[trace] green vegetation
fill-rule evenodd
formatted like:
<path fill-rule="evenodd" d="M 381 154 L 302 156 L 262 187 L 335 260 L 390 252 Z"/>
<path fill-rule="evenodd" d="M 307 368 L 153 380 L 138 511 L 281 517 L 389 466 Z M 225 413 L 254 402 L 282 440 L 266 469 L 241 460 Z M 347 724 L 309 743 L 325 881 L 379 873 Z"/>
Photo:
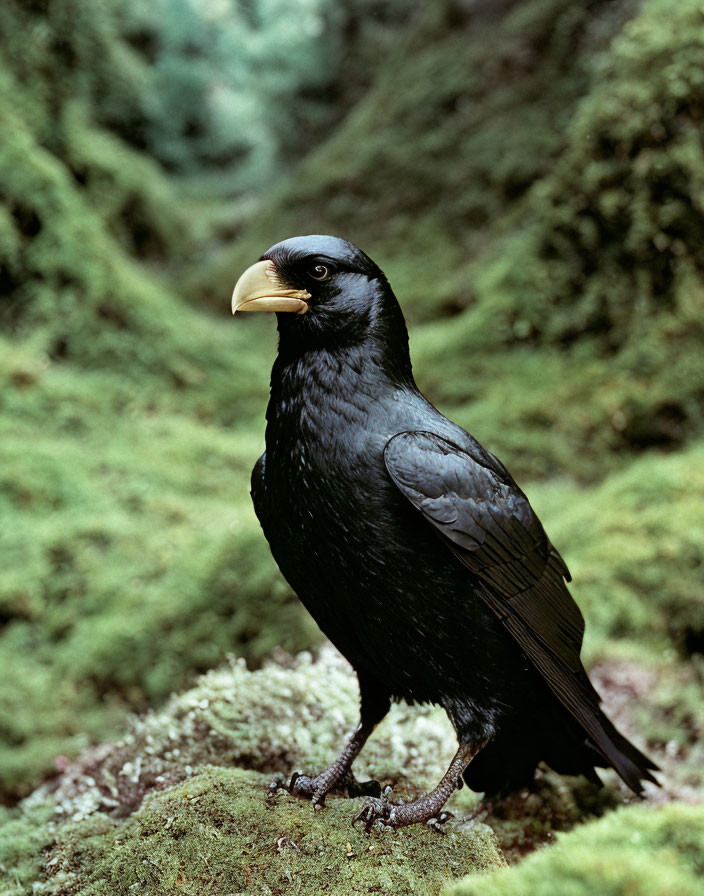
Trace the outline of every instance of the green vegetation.
<path fill-rule="evenodd" d="M 334 232 L 356 241 L 385 268 L 408 315 L 416 377 L 430 398 L 501 456 L 525 488 L 574 575 L 574 593 L 587 619 L 585 656 L 616 720 L 663 764 L 666 796 L 702 801 L 704 648 L 704 263 L 702 229 L 704 110 L 704 19 L 699 2 L 524 0 L 472 4 L 442 0 L 412 18 L 400 0 L 300 0 L 296 29 L 279 0 L 249 2 L 6 0 L 0 9 L 0 635 L 0 802 L 13 803 L 87 747 L 119 737 L 129 711 L 158 707 L 103 759 L 90 752 L 80 761 L 117 775 L 137 749 L 158 758 L 164 793 L 152 781 L 131 789 L 122 820 L 87 785 L 79 794 L 93 807 L 48 823 L 58 800 L 46 790 L 0 815 L 0 872 L 17 892 L 42 876 L 45 893 L 109 892 L 137 880 L 123 871 L 168 849 L 190 861 L 199 824 L 214 849 L 198 859 L 222 865 L 222 887 L 202 871 L 181 881 L 174 857 L 163 867 L 180 893 L 246 884 L 227 857 L 249 849 L 252 871 L 273 887 L 287 869 L 303 887 L 320 893 L 323 863 L 351 882 L 368 871 L 381 887 L 442 886 L 439 872 L 416 868 L 413 837 L 401 831 L 364 870 L 343 802 L 305 829 L 310 850 L 271 852 L 272 823 L 253 794 L 266 774 L 324 762 L 353 720 L 355 696 L 349 677 L 311 664 L 254 673 L 220 664 L 230 652 L 257 669 L 277 646 L 293 653 L 319 644 L 320 635 L 276 571 L 250 508 L 248 474 L 263 445 L 263 414 L 275 341 L 272 320 L 229 320 L 228 298 L 238 273 L 277 240 L 297 233 Z M 692 893 L 701 865 L 701 813 L 696 808 L 625 809 L 566 835 L 519 868 L 459 885 L 456 892 L 673 892 Z M 510 860 L 619 802 L 612 789 L 597 799 L 547 776 L 535 795 L 521 796 L 490 819 Z M 432 783 L 452 737 L 438 713 L 399 711 L 371 744 L 361 768 L 411 790 Z M 457 850 L 466 864 L 477 841 L 459 832 L 449 846 L 421 838 L 422 850 Z M 281 802 L 283 837 L 310 819 L 305 807 Z M 277 717 L 279 739 L 250 730 Z M 251 804 L 257 820 L 249 841 L 242 820 Z M 217 666 L 182 697 L 166 698 Z M 176 749 L 156 734 L 176 730 Z"/>
<path fill-rule="evenodd" d="M 71 4 L 53 4 L 48 19 L 11 2 L 0 14 L 10 42 L 1 48 L 5 61 L 0 107 L 9 124 L 0 152 L 3 251 L 0 277 L 5 287 L 0 338 L 0 508 L 6 524 L 0 534 L 0 666 L 0 790 L 12 796 L 26 792 L 57 755 L 109 736 L 126 711 L 165 697 L 195 672 L 214 665 L 233 649 L 255 662 L 278 644 L 293 651 L 313 642 L 316 632 L 277 575 L 250 509 L 246 482 L 261 445 L 260 425 L 266 392 L 266 364 L 249 348 L 250 335 L 191 307 L 173 291 L 173 279 L 196 235 L 177 189 L 149 158 L 138 154 L 96 120 L 119 102 L 109 92 L 124 90 L 137 102 L 140 85 L 128 47 L 121 42 L 107 4 L 81 9 L 81 28 L 75 30 Z M 46 81 L 26 77 L 41 57 Z M 169 273 L 158 261 L 167 255 L 172 263 Z"/>
<path fill-rule="evenodd" d="M 641 650 L 644 658 L 674 645 L 683 657 L 692 653 L 699 632 L 704 631 L 704 603 L 702 599 L 701 547 L 704 542 L 704 519 L 700 513 L 704 496 L 704 446 L 700 443 L 681 452 L 665 457 L 651 454 L 638 459 L 596 487 L 579 490 L 565 480 L 536 487 L 533 503 L 540 509 L 541 517 L 551 519 L 551 536 L 568 558 L 580 604 L 589 622 L 587 648 L 592 653 L 618 651 L 617 641 L 632 639 L 631 650 Z"/>
<path fill-rule="evenodd" d="M 315 660 L 305 653 L 293 662 L 289 656 L 251 672 L 242 659 L 201 676 L 192 689 L 171 698 L 164 707 L 132 720 L 124 739 L 89 751 L 13 810 L 0 810 L 0 889 L 7 894 L 127 893 L 138 882 L 163 894 L 195 891 L 229 892 L 250 868 L 249 887 L 276 887 L 283 874 L 303 892 L 321 892 L 334 883 L 337 892 L 358 892 L 361 886 L 394 889 L 416 887 L 419 892 L 436 893 L 446 882 L 504 865 L 503 853 L 512 862 L 564 831 L 594 820 L 625 799 L 609 787 L 600 792 L 586 782 L 542 772 L 532 792 L 519 792 L 496 806 L 489 820 L 499 842 L 486 825 L 458 817 L 476 806 L 476 797 L 462 790 L 449 804 L 458 818 L 447 825 L 447 838 L 428 830 L 376 831 L 368 837 L 351 824 L 361 801 L 331 797 L 323 813 L 281 791 L 268 797 L 268 782 L 296 768 L 313 769 L 329 763 L 357 716 L 358 691 L 352 669 L 328 646 Z M 393 786 L 396 798 L 412 799 L 436 782 L 453 752 L 451 726 L 441 709 L 395 706 L 373 735 L 357 765 L 360 779 L 372 776 Z M 609 855 L 617 880 L 620 866 L 613 860 L 624 841 L 631 856 L 644 846 L 651 851 L 666 842 L 671 847 L 656 881 L 680 880 L 671 873 L 697 843 L 702 810 L 656 810 L 651 807 L 607 815 L 608 826 L 588 825 L 574 841 L 580 880 L 598 879 L 602 842 L 616 841 Z M 683 763 L 684 752 L 665 768 L 669 782 Z M 566 867 L 572 866 L 572 837 L 563 841 Z M 665 667 L 656 674 L 665 680 L 673 671 Z"/>
<path fill-rule="evenodd" d="M 160 893 L 276 892 L 295 885 L 296 892 L 318 894 L 334 885 L 336 893 L 416 891 L 437 894 L 444 884 L 470 873 L 504 867 L 505 863 L 493 833 L 485 824 L 451 825 L 445 838 L 429 830 L 375 833 L 371 838 L 351 823 L 362 801 L 331 797 L 323 813 L 281 791 L 269 795 L 271 773 L 293 763 L 329 761 L 355 715 L 358 696 L 352 671 L 330 648 L 317 663 L 305 658 L 250 673 L 241 662 L 200 677 L 195 688 L 171 700 L 165 708 L 134 723 L 126 740 L 88 755 L 67 769 L 55 788 L 44 787 L 12 813 L 0 810 L 0 890 L 10 896 L 32 891 L 50 896 L 87 893 L 128 894 L 138 888 Z M 404 768 L 424 783 L 439 775 L 441 754 L 450 734 L 448 720 L 435 709 L 416 715 L 399 707 L 376 735 L 367 761 L 380 777 L 387 769 Z M 401 781 L 399 794 L 416 793 L 415 785 Z"/>
<path fill-rule="evenodd" d="M 118 119 L 115 123 L 126 140 L 140 145 L 169 169 L 186 178 L 189 190 L 221 201 L 229 193 L 241 199 L 272 187 L 318 141 L 325 138 L 369 85 L 380 54 L 387 52 L 409 12 L 400 0 L 349 0 L 341 5 L 324 0 L 258 0 L 254 3 L 219 3 L 195 4 L 187 0 L 165 0 L 148 4 L 127 0 L 122 28 L 129 43 L 150 65 L 147 73 L 148 101 L 141 102 L 143 120 L 127 128 Z"/>
<path fill-rule="evenodd" d="M 446 896 L 523 896 L 527 893 L 537 896 L 552 896 L 555 892 L 572 896 L 591 896 L 596 893 L 611 896 L 633 893 L 642 896 L 664 896 L 671 893 L 694 896 L 701 892 L 701 879 L 704 872 L 704 808 L 680 805 L 659 808 L 627 808 L 611 814 L 603 819 L 561 836 L 553 848 L 541 851 L 528 858 L 519 868 L 502 871 L 490 876 L 464 881 L 443 891 Z"/>
<path fill-rule="evenodd" d="M 428 894 L 439 892 L 442 885 L 472 868 L 482 871 L 503 866 L 490 830 L 483 826 L 469 834 L 451 835 L 439 842 L 430 829 L 416 836 L 403 832 L 377 837 L 372 845 L 362 830 L 349 825 L 349 815 L 359 803 L 332 799 L 325 813 L 313 814 L 310 806 L 283 795 L 267 802 L 267 778 L 237 769 L 211 769 L 174 788 L 146 799 L 137 817 L 117 825 L 104 818 L 69 827 L 55 843 L 56 881 L 45 893 L 127 895 L 135 888 L 158 888 L 158 892 L 191 894 L 282 890 L 293 885 L 300 894 L 319 894 L 334 881 L 336 894 L 355 894 L 361 889 L 390 893 L 421 888 Z"/>

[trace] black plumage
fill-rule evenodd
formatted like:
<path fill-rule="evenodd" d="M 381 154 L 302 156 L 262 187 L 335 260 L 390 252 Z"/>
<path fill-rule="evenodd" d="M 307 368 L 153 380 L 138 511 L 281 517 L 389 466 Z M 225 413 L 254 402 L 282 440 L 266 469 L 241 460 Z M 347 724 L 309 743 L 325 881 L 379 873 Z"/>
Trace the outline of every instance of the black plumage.
<path fill-rule="evenodd" d="M 233 310 L 278 310 L 279 352 L 272 371 L 265 451 L 251 476 L 254 507 L 281 571 L 324 632 L 358 671 L 362 721 L 339 760 L 315 778 L 295 776 L 290 789 L 321 804 L 328 790 L 345 785 L 354 793 L 350 765 L 392 700 L 442 704 L 456 728 L 460 749 L 440 786 L 422 800 L 397 808 L 387 799 L 370 799 L 362 815 L 368 825 L 376 819 L 397 826 L 436 817 L 462 775 L 473 789 L 492 793 L 510 790 L 529 781 L 541 759 L 561 773 L 584 774 L 596 781 L 595 766 L 612 766 L 636 794 L 657 767 L 618 732 L 604 714 L 579 657 L 585 623 L 566 586 L 570 574 L 526 498 L 504 466 L 465 431 L 442 415 L 419 392 L 412 375 L 405 322 L 394 294 L 380 269 L 354 245 L 332 237 L 312 236 L 287 240 L 271 248 L 241 279 L 233 298 Z"/>

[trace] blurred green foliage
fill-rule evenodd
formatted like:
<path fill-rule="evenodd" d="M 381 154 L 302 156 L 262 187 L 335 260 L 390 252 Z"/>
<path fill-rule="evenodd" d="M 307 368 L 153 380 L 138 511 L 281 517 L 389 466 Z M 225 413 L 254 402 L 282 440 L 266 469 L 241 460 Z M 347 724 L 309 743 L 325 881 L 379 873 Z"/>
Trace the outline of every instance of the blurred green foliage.
<path fill-rule="evenodd" d="M 146 4 L 133 0 L 125 4 L 126 20 L 122 26 L 127 42 L 150 67 L 149 98 L 143 103 L 144 117 L 139 128 L 133 122 L 115 121 L 124 137 L 188 180 L 190 190 L 218 197 L 252 195 L 272 187 L 317 141 L 325 139 L 372 81 L 379 55 L 387 52 L 410 12 L 403 0 L 349 0 L 341 5 L 325 0 L 260 0 L 241 2 L 194 2 L 190 0 L 159 0 Z"/>
<path fill-rule="evenodd" d="M 282 583 L 254 519 L 247 494 L 249 469 L 261 450 L 268 372 L 275 348 L 272 320 L 227 321 L 228 296 L 238 272 L 280 238 L 310 231 L 339 233 L 362 245 L 386 270 L 408 315 L 418 382 L 429 396 L 499 455 L 521 480 L 575 575 L 575 595 L 586 611 L 588 658 L 617 653 L 683 662 L 704 648 L 702 525 L 703 300 L 700 202 L 704 25 L 699 3 L 542 0 L 476 3 L 441 0 L 411 19 L 400 0 L 301 3 L 245 2 L 6 0 L 0 8 L 0 477 L 0 790 L 9 800 L 27 791 L 58 754 L 113 735 L 125 712 L 158 701 L 233 650 L 256 665 L 276 643 L 294 651 L 315 642 L 318 632 Z M 693 685 L 657 737 L 674 737 L 696 700 Z"/>
<path fill-rule="evenodd" d="M 646 339 L 655 324 L 670 350 L 685 350 L 704 339 L 702 198 L 704 194 L 704 50 L 702 8 L 697 2 L 668 3 L 651 0 L 614 40 L 609 53 L 599 58 L 594 68 L 593 83 L 568 128 L 565 147 L 549 178 L 535 188 L 530 210 L 534 225 L 520 260 L 533 259 L 525 268 L 517 264 L 517 276 L 528 274 L 519 285 L 505 284 L 506 290 L 521 290 L 529 300 L 525 324 L 531 324 L 531 335 L 566 343 L 592 332 L 613 350 L 635 339 Z M 638 362 L 646 373 L 658 363 L 645 354 Z M 704 380 L 691 384 L 699 393 Z"/>
<path fill-rule="evenodd" d="M 622 809 L 598 821 L 559 837 L 554 848 L 537 852 L 516 869 L 508 869 L 486 876 L 468 878 L 443 890 L 444 896 L 550 896 L 556 893 L 578 896 L 637 894 L 641 896 L 664 896 L 671 893 L 694 896 L 701 892 L 701 878 L 704 871 L 704 809 L 700 806 L 673 805 L 655 810 L 651 807 Z"/>
<path fill-rule="evenodd" d="M 667 457 L 648 455 L 628 465 L 623 471 L 612 475 L 597 487 L 578 489 L 566 479 L 533 486 L 531 500 L 543 519 L 550 520 L 551 537 L 568 558 L 576 595 L 588 621 L 585 648 L 592 658 L 608 649 L 612 654 L 618 651 L 615 642 L 634 640 L 629 649 L 645 658 L 659 656 L 669 645 L 688 657 L 704 629 L 704 602 L 702 598 L 702 547 L 704 543 L 704 516 L 700 511 L 704 498 L 704 444 Z"/>

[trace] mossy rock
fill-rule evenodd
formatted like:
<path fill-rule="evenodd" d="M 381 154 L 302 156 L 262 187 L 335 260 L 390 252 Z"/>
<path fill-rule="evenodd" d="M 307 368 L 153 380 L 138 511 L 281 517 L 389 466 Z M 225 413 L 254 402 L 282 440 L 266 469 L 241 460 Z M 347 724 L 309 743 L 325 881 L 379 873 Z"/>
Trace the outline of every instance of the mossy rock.
<path fill-rule="evenodd" d="M 139 811 L 125 822 L 115 822 L 102 815 L 66 828 L 58 837 L 50 858 L 52 878 L 40 891 L 46 894 L 84 894 L 118 896 L 137 893 L 197 895 L 208 893 L 271 894 L 293 892 L 301 894 L 378 892 L 389 893 L 409 892 L 437 893 L 445 882 L 468 872 L 500 868 L 504 863 L 491 830 L 480 824 L 439 836 L 428 828 L 368 835 L 350 823 L 361 802 L 330 798 L 325 812 L 315 812 L 309 804 L 283 794 L 270 798 L 267 776 L 238 769 L 210 768 L 178 786 L 147 797 Z"/>
<path fill-rule="evenodd" d="M 74 763 L 62 760 L 63 774 L 42 787 L 15 809 L 0 811 L 0 892 L 15 894 L 100 894 L 242 893 L 273 894 L 295 886 L 298 893 L 406 892 L 437 893 L 444 883 L 470 873 L 501 867 L 506 864 L 495 834 L 486 825 L 471 821 L 449 821 L 446 837 L 422 826 L 396 832 L 376 829 L 368 835 L 352 824 L 362 801 L 329 796 L 325 811 L 317 813 L 309 803 L 268 787 L 275 774 L 301 768 L 318 770 L 331 761 L 355 721 L 359 693 L 349 666 L 328 648 L 317 661 L 305 654 L 294 660 L 288 656 L 253 673 L 241 661 L 206 674 L 191 691 L 174 697 L 162 710 L 135 721 L 124 741 L 88 750 Z M 396 795 L 409 799 L 436 783 L 456 746 L 452 729 L 441 710 L 397 708 L 375 735 L 358 770 L 394 784 Z"/>
<path fill-rule="evenodd" d="M 280 777 L 296 770 L 315 772 L 330 764 L 358 720 L 358 685 L 350 665 L 329 645 L 315 657 L 305 652 L 294 658 L 281 653 L 277 662 L 268 662 L 262 669 L 251 671 L 241 659 L 202 675 L 191 689 L 170 699 L 163 708 L 133 719 L 123 740 L 86 751 L 74 764 L 63 759 L 64 773 L 37 792 L 37 799 L 51 798 L 61 819 L 78 820 L 100 810 L 124 817 L 137 810 L 146 794 L 178 783 L 210 766 L 236 766 Z M 403 796 L 422 792 L 437 784 L 456 748 L 456 737 L 443 709 L 397 705 L 377 728 L 355 766 L 360 776 L 372 776 L 395 787 Z"/>
<path fill-rule="evenodd" d="M 494 804 L 486 826 L 473 818 L 477 797 L 465 788 L 448 805 L 457 817 L 446 824 L 444 837 L 422 825 L 395 832 L 376 828 L 368 835 L 352 824 L 362 802 L 331 795 L 323 812 L 268 785 L 297 768 L 313 773 L 331 762 L 357 718 L 358 691 L 351 667 L 329 646 L 316 657 L 306 653 L 294 658 L 283 654 L 257 671 L 248 670 L 242 659 L 205 674 L 190 691 L 172 697 L 163 708 L 133 721 L 123 741 L 89 749 L 74 762 L 61 759 L 62 772 L 13 809 L 0 809 L 0 892 L 9 896 L 67 896 L 192 893 L 233 894 L 400 892 L 439 893 L 443 886 L 471 874 L 502 869 L 507 859 L 516 861 L 570 829 L 595 819 L 625 799 L 611 773 L 602 791 L 587 782 L 540 772 L 535 786 Z M 378 727 L 355 767 L 361 779 L 370 775 L 394 788 L 395 798 L 412 799 L 436 784 L 455 749 L 455 735 L 442 709 L 398 705 Z M 631 836 L 631 816 L 618 809 L 608 830 L 617 841 Z M 636 809 L 635 820 L 667 817 L 651 806 Z M 698 790 L 674 789 L 663 795 L 697 797 Z M 660 751 L 656 756 L 669 779 L 671 765 Z M 615 717 L 628 732 L 626 706 Z M 627 704 L 647 702 L 636 693 Z"/>

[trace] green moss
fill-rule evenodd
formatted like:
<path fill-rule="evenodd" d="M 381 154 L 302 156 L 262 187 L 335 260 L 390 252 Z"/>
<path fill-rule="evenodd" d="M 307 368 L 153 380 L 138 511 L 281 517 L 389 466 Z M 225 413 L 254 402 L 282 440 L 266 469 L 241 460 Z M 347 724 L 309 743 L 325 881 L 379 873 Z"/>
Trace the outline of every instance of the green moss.
<path fill-rule="evenodd" d="M 234 649 L 255 664 L 277 644 L 294 651 L 313 644 L 318 632 L 281 581 L 253 515 L 248 495 L 248 474 L 262 446 L 251 420 L 262 418 L 267 378 L 248 327 L 224 326 L 231 283 L 222 288 L 222 320 L 194 309 L 174 287 L 182 257 L 202 233 L 198 217 L 160 168 L 121 139 L 116 120 L 134 134 L 149 75 L 122 39 L 116 3 L 86 7 L 66 0 L 42 8 L 12 1 L 0 9 L 0 111 L 7 128 L 0 152 L 0 514 L 12 523 L 0 532 L 0 663 L 5 671 L 0 688 L 0 792 L 11 799 L 27 793 L 59 754 L 70 754 L 114 732 L 126 712 L 160 700 Z M 168 256 L 168 272 L 157 265 Z"/>
<path fill-rule="evenodd" d="M 577 382 L 568 390 L 571 400 L 601 410 L 601 430 L 611 430 L 607 447 L 620 452 L 658 446 L 675 447 L 701 428 L 704 417 L 701 352 L 704 284 L 698 202 L 702 166 L 700 156 L 704 69 L 704 28 L 696 2 L 679 3 L 675 12 L 669 3 L 652 0 L 615 36 L 607 52 L 598 55 L 589 90 L 574 112 L 557 164 L 529 192 L 514 220 L 507 222 L 504 233 L 475 265 L 478 303 L 492 309 L 505 343 L 555 344 L 563 349 L 590 345 L 604 373 L 593 401 L 585 400 Z"/>
<path fill-rule="evenodd" d="M 286 655 L 256 671 L 249 671 L 242 659 L 203 675 L 189 691 L 171 698 L 163 707 L 132 721 L 127 737 L 110 747 L 100 748 L 98 762 L 90 755 L 49 791 L 63 816 L 73 818 L 109 806 L 123 813 L 133 810 L 156 782 L 174 783 L 209 765 L 226 766 L 231 764 L 268 773 L 288 775 L 296 768 L 311 771 L 329 766 L 358 720 L 358 688 L 352 668 L 329 646 L 315 659 L 305 653 L 294 659 Z M 434 786 L 443 774 L 456 748 L 456 736 L 442 709 L 395 707 L 375 732 L 356 766 L 360 776 L 372 776 L 401 788 L 401 793 L 420 793 Z"/>
<path fill-rule="evenodd" d="M 591 896 L 597 892 L 606 896 L 621 896 L 628 893 L 637 893 L 641 896 L 665 896 L 672 893 L 693 896 L 701 892 L 701 878 L 704 871 L 704 809 L 695 806 L 673 805 L 658 809 L 648 808 L 624 808 L 601 820 L 559 837 L 556 846 L 536 853 L 517 868 L 499 872 L 493 876 L 462 882 L 443 891 L 450 896 L 517 896 L 529 893 L 539 896 L 558 893 L 574 896 Z"/>
<path fill-rule="evenodd" d="M 663 313 L 676 317 L 682 335 L 702 321 L 692 297 L 701 293 L 701 273 L 704 268 L 700 236 L 701 216 L 696 204 L 701 193 L 701 110 L 704 99 L 704 26 L 699 5 L 692 1 L 678 4 L 676 10 L 661 0 L 649 0 L 614 40 L 595 68 L 593 83 L 567 131 L 565 148 L 555 169 L 533 192 L 531 212 L 535 217 L 539 241 L 527 247 L 534 260 L 522 271 L 532 277 L 525 290 L 528 298 L 524 311 L 538 331 L 548 338 L 566 340 L 591 330 L 602 335 L 612 347 L 648 332 L 656 315 Z"/>
<path fill-rule="evenodd" d="M 425 828 L 367 835 L 351 824 L 361 802 L 331 796 L 323 813 L 281 791 L 267 798 L 273 773 L 299 768 L 320 769 L 332 760 L 356 719 L 358 696 L 352 669 L 330 648 L 316 662 L 306 655 L 252 672 L 240 661 L 206 674 L 192 690 L 171 699 L 164 708 L 134 721 L 123 741 L 86 751 L 73 765 L 63 761 L 63 772 L 14 809 L 0 815 L 0 885 L 18 893 L 33 887 L 35 892 L 49 894 L 130 892 L 136 883 L 170 894 L 178 887 L 215 893 L 254 888 L 273 893 L 285 877 L 305 892 L 319 892 L 334 885 L 339 893 L 359 887 L 414 888 L 436 893 L 444 882 L 474 871 L 503 866 L 503 859 L 492 831 L 482 824 L 452 822 L 447 838 Z M 443 712 L 395 707 L 373 738 L 357 771 L 394 782 L 398 795 L 409 799 L 437 782 L 454 749 L 455 736 Z"/>
<path fill-rule="evenodd" d="M 6 621 L 0 637 L 0 659 L 5 672 L 0 690 L 1 782 L 11 792 L 24 792 L 58 753 L 73 753 L 91 738 L 104 738 L 125 710 L 163 699 L 196 672 L 212 667 L 234 650 L 256 663 L 277 644 L 295 652 L 317 640 L 317 628 L 280 579 L 252 511 L 247 490 L 248 468 L 258 454 L 256 442 L 185 417 L 162 415 L 157 426 L 149 413 L 128 414 L 122 423 L 73 403 L 64 418 L 59 401 L 53 424 L 37 434 L 32 417 L 2 430 L 0 508 L 13 519 L 13 527 L 0 535 L 5 564 L 0 575 L 0 612 Z"/>
<path fill-rule="evenodd" d="M 228 651 L 237 650 L 256 664 L 276 643 L 296 651 L 313 642 L 316 631 L 280 580 L 250 508 L 247 481 L 262 439 L 249 431 L 254 412 L 261 418 L 267 380 L 246 328 L 232 328 L 186 304 L 154 262 L 168 254 L 173 278 L 186 245 L 200 232 L 175 186 L 152 161 L 136 152 L 106 126 L 119 108 L 137 113 L 144 72 L 121 39 L 113 5 L 84 8 L 66 0 L 45 10 L 10 1 L 1 8 L 0 108 L 7 132 L 0 149 L 0 456 L 0 514 L 12 522 L 0 532 L 0 663 L 6 672 L 0 685 L 0 792 L 11 797 L 25 794 L 61 753 L 74 754 L 91 741 L 107 737 L 127 711 L 164 698 L 196 673 L 219 663 Z M 223 289 L 223 321 L 230 290 Z"/>
<path fill-rule="evenodd" d="M 5 896 L 25 896 L 29 883 L 38 879 L 45 860 L 45 853 L 53 841 L 53 827 L 54 807 L 46 802 L 26 808 L 22 814 L 0 807 L 0 892 Z"/>
<path fill-rule="evenodd" d="M 171 699 L 164 708 L 134 721 L 124 740 L 89 751 L 15 809 L 0 814 L 0 882 L 10 893 L 67 894 L 132 892 L 136 885 L 161 892 L 275 892 L 286 879 L 301 892 L 413 891 L 433 893 L 467 873 L 500 870 L 504 861 L 492 829 L 460 816 L 474 805 L 463 790 L 450 804 L 458 818 L 449 824 L 447 838 L 420 827 L 395 832 L 375 831 L 369 837 L 350 824 L 361 802 L 331 796 L 323 813 L 281 791 L 268 796 L 273 772 L 319 769 L 333 758 L 356 716 L 357 690 L 351 670 L 332 649 L 325 649 L 317 661 L 305 655 L 250 672 L 241 661 L 206 674 L 192 690 Z M 542 844 L 557 843 L 495 881 L 508 892 L 540 891 L 544 879 L 561 887 L 560 874 L 587 893 L 589 885 L 623 887 L 645 880 L 651 855 L 659 863 L 653 893 L 669 892 L 664 882 L 689 882 L 681 870 L 701 862 L 701 809 L 640 807 L 610 813 L 598 825 L 589 822 L 623 800 L 617 791 L 542 773 L 535 787 L 496 803 L 488 819 L 506 855 L 515 862 Z M 413 798 L 437 781 L 453 750 L 454 734 L 442 711 L 396 706 L 375 733 L 358 764 L 358 773 L 393 782 L 397 797 Z M 670 787 L 671 767 L 683 765 L 683 751 L 666 764 L 662 777 Z M 630 674 L 641 678 L 640 691 L 650 689 L 648 666 Z M 644 692 L 627 699 L 631 712 L 639 701 L 647 708 Z M 613 668 L 609 673 L 627 687 L 627 676 Z M 478 886 L 491 888 L 494 877 L 478 879 Z M 652 679 L 666 679 L 670 673 L 663 667 Z M 559 834 L 581 824 L 572 836 Z"/>
<path fill-rule="evenodd" d="M 361 801 L 330 796 L 323 813 L 281 791 L 270 797 L 268 785 L 275 773 L 319 770 L 334 757 L 356 718 L 358 693 L 351 668 L 329 647 L 315 660 L 306 654 L 250 671 L 241 660 L 203 675 L 192 690 L 171 699 L 163 708 L 133 721 L 124 740 L 87 751 L 73 764 L 62 762 L 64 772 L 14 809 L 0 814 L 0 885 L 15 895 L 29 890 L 47 896 L 89 893 L 119 894 L 156 886 L 159 892 L 275 892 L 286 879 L 302 893 L 414 890 L 432 893 L 466 874 L 502 868 L 502 851 L 514 861 L 578 824 L 585 835 L 575 863 L 577 880 L 599 880 L 603 842 L 626 843 L 630 852 L 621 868 L 629 881 L 632 867 L 669 837 L 683 849 L 698 841 L 698 831 L 687 840 L 685 826 L 654 831 L 644 822 L 664 815 L 652 806 L 608 814 L 606 833 L 587 822 L 618 804 L 624 796 L 608 786 L 599 791 L 585 782 L 542 772 L 535 786 L 496 803 L 488 819 L 499 838 L 488 827 L 460 816 L 476 806 L 464 789 L 449 805 L 458 817 L 448 825 L 446 838 L 420 826 L 395 833 L 375 830 L 369 837 L 350 825 Z M 361 778 L 371 775 L 393 785 L 397 798 L 412 799 L 437 782 L 454 749 L 455 735 L 442 710 L 396 706 L 375 732 L 356 766 Z M 609 675 L 620 683 L 609 688 L 610 697 L 634 685 L 625 702 L 630 715 L 653 706 L 646 698 L 656 679 L 674 689 L 690 686 L 665 667 L 654 672 L 642 665 L 632 670 L 600 668 L 598 681 Z M 672 769 L 696 761 L 696 744 L 680 744 L 676 755 L 665 750 L 663 780 L 672 787 Z M 571 867 L 571 838 L 558 836 L 558 855 L 564 842 Z M 676 880 L 669 862 L 667 880 Z"/>
<path fill-rule="evenodd" d="M 336 893 L 395 892 L 417 889 L 436 894 L 444 883 L 470 870 L 483 871 L 503 865 L 490 830 L 481 825 L 440 838 L 429 830 L 382 834 L 370 837 L 350 824 L 350 814 L 360 801 L 330 800 L 325 812 L 315 813 L 310 805 L 283 795 L 267 799 L 267 778 L 251 772 L 213 768 L 174 788 L 147 798 L 137 814 L 120 824 L 99 816 L 66 828 L 59 834 L 52 856 L 52 878 L 43 893 L 123 895 L 141 889 L 157 888 L 160 894 L 194 894 L 250 891 L 272 893 L 294 887 L 296 892 L 316 894 L 333 887 Z"/>
<path fill-rule="evenodd" d="M 660 652 L 674 645 L 685 656 L 692 652 L 704 628 L 701 597 L 704 576 L 700 552 L 704 531 L 700 509 L 704 494 L 704 448 L 699 443 L 686 451 L 668 456 L 653 454 L 633 463 L 624 471 L 610 477 L 600 486 L 579 491 L 569 482 L 556 482 L 531 489 L 532 500 L 542 518 L 549 521 L 550 536 L 566 558 L 574 579 L 572 589 L 587 618 L 587 643 L 590 657 L 605 649 L 605 641 L 632 638 L 644 648 Z"/>

